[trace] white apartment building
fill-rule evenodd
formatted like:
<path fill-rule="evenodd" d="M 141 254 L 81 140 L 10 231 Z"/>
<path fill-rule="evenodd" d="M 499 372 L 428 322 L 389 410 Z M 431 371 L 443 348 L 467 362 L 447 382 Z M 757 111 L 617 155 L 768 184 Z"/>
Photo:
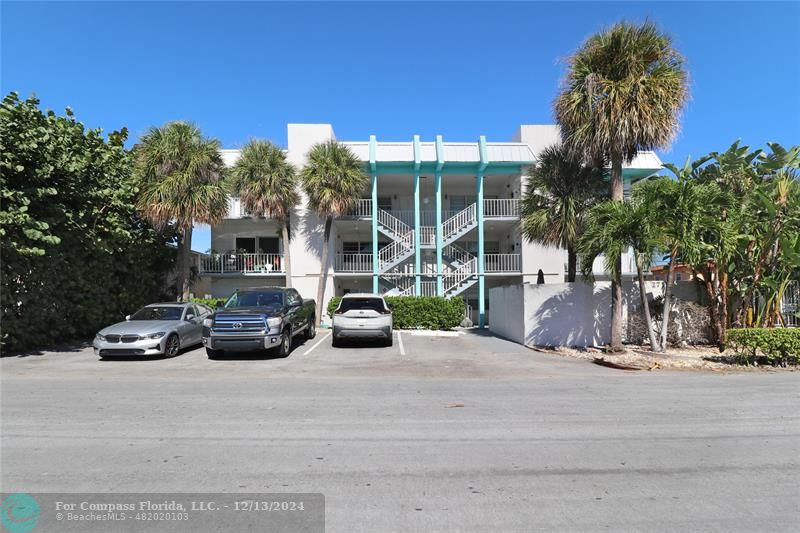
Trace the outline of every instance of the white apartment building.
<path fill-rule="evenodd" d="M 535 283 L 541 270 L 546 283 L 561 283 L 565 277 L 566 251 L 526 242 L 520 232 L 520 199 L 526 183 L 526 170 L 536 163 L 537 152 L 560 140 L 556 125 L 522 125 L 511 141 L 488 141 L 483 137 L 470 141 L 446 141 L 440 136 L 423 140 L 418 136 L 401 142 L 379 140 L 374 136 L 362 141 L 341 141 L 357 155 L 371 181 L 354 210 L 334 223 L 329 244 L 329 273 L 323 305 L 330 297 L 351 292 L 387 292 L 418 295 L 460 296 L 465 300 L 470 318 L 476 324 L 487 324 L 489 287 L 522 282 Z M 320 273 L 323 222 L 308 208 L 304 197 L 291 219 L 291 249 L 284 251 L 277 222 L 273 220 L 251 217 L 241 209 L 238 198 L 231 198 L 228 218 L 211 228 L 211 254 L 200 257 L 199 274 L 209 280 L 213 297 L 228 297 L 236 288 L 286 284 L 283 257 L 291 253 L 292 285 L 306 297 L 315 297 Z M 289 124 L 287 158 L 300 169 L 308 151 L 315 144 L 336 138 L 331 124 Z M 653 152 L 643 152 L 623 170 L 626 187 L 661 170 L 661 161 Z M 231 166 L 239 156 L 239 150 L 223 150 L 224 161 Z M 634 272 L 632 258 L 623 258 L 623 268 L 629 273 Z"/>

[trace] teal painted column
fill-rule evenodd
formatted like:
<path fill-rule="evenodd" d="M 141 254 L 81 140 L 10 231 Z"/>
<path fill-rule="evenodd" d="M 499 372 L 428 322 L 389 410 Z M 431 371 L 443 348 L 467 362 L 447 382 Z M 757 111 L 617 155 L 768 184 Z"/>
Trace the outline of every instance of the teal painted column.
<path fill-rule="evenodd" d="M 444 164 L 444 156 L 443 139 L 441 135 L 437 135 L 435 144 L 436 148 L 437 162 L 436 166 L 435 183 L 436 237 L 436 280 L 437 296 L 444 296 L 443 275 L 443 260 L 442 256 L 443 252 L 442 201 L 442 171 Z"/>
<path fill-rule="evenodd" d="M 379 266 L 378 243 L 378 227 L 377 223 L 378 209 L 378 194 L 377 189 L 378 179 L 376 161 L 376 136 L 371 135 L 369 145 L 369 162 L 371 174 L 371 223 L 372 245 L 372 285 L 374 294 L 379 292 Z"/>
<path fill-rule="evenodd" d="M 420 139 L 419 135 L 415 135 L 413 139 L 414 163 L 414 236 L 415 258 L 415 296 L 421 296 L 421 249 L 420 242 L 421 232 L 420 227 L 421 223 L 420 218 L 420 174 L 421 152 Z"/>
<path fill-rule="evenodd" d="M 486 297 L 485 292 L 484 257 L 484 177 L 483 173 L 488 165 L 486 145 L 486 141 L 484 136 L 480 136 L 479 140 L 480 162 L 478 175 L 476 177 L 476 204 L 478 236 L 478 255 L 477 259 L 478 275 L 478 303 L 479 327 L 484 328 L 486 324 L 485 315 L 485 301 Z"/>

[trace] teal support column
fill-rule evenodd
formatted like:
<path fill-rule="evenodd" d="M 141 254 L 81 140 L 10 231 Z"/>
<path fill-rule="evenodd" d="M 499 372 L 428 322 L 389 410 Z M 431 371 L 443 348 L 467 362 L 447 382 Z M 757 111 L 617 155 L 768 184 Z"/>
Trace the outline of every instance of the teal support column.
<path fill-rule="evenodd" d="M 420 175 L 421 153 L 420 139 L 419 135 L 415 135 L 413 139 L 414 163 L 414 235 L 415 257 L 415 296 L 421 296 L 421 251 L 420 240 L 421 234 L 420 227 L 421 223 L 420 216 Z"/>
<path fill-rule="evenodd" d="M 378 243 L 378 227 L 377 223 L 378 209 L 378 196 L 377 189 L 378 179 L 376 161 L 376 136 L 371 135 L 369 145 L 369 161 L 371 176 L 371 223 L 372 245 L 372 289 L 374 293 L 379 293 L 379 266 Z"/>
<path fill-rule="evenodd" d="M 444 156 L 443 139 L 441 135 L 437 135 L 435 144 L 437 159 L 435 178 L 436 242 L 436 279 L 437 283 L 436 287 L 436 291 L 437 296 L 444 296 L 443 275 L 443 260 L 442 256 L 443 252 L 442 203 L 442 170 L 444 166 Z"/>
<path fill-rule="evenodd" d="M 480 160 L 479 171 L 476 177 L 476 203 L 478 238 L 478 255 L 477 259 L 478 275 L 478 305 L 479 327 L 484 328 L 486 324 L 485 315 L 485 302 L 486 298 L 485 291 L 484 256 L 484 177 L 483 173 L 488 165 L 486 141 L 484 136 L 480 136 L 479 141 Z"/>

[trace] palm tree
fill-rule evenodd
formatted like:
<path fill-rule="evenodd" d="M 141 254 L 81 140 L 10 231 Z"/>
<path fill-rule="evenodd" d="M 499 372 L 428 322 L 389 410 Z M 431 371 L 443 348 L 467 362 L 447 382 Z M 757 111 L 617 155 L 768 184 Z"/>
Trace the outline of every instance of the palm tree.
<path fill-rule="evenodd" d="M 316 302 L 316 318 L 318 326 L 322 315 L 322 308 L 328 268 L 328 248 L 333 218 L 344 215 L 353 208 L 369 183 L 369 178 L 362 169 L 362 164 L 349 148 L 334 141 L 315 144 L 307 155 L 307 162 L 301 173 L 301 179 L 310 206 L 324 222 L 323 244 L 321 254 L 321 269 Z"/>
<path fill-rule="evenodd" d="M 663 166 L 674 174 L 677 179 L 673 180 L 665 177 L 644 183 L 637 191 L 651 209 L 659 229 L 667 255 L 667 275 L 664 294 L 664 308 L 659 351 L 666 351 L 668 331 L 672 301 L 672 288 L 674 284 L 674 266 L 679 261 L 693 266 L 705 261 L 715 247 L 705 242 L 704 235 L 718 225 L 720 208 L 725 204 L 725 199 L 716 183 L 702 183 L 697 181 L 697 177 L 702 171 L 702 165 L 711 158 L 705 157 L 690 163 L 688 159 L 682 170 L 669 163 Z"/>
<path fill-rule="evenodd" d="M 632 161 L 638 151 L 667 147 L 679 129 L 679 114 L 688 97 L 687 74 L 683 67 L 684 59 L 672 46 L 670 37 L 660 32 L 653 24 L 648 22 L 638 25 L 621 22 L 588 38 L 568 60 L 569 68 L 562 89 L 555 102 L 555 116 L 560 126 L 563 140 L 569 147 L 578 150 L 590 160 L 605 158 L 611 163 L 611 200 L 623 202 L 623 163 Z M 617 275 L 612 278 L 612 316 L 611 351 L 621 350 L 622 310 L 621 257 L 615 257 Z"/>
<path fill-rule="evenodd" d="M 606 201 L 593 207 L 587 215 L 586 229 L 579 243 L 579 249 L 582 263 L 589 265 L 601 254 L 605 256 L 605 267 L 612 276 L 619 276 L 620 264 L 614 259 L 627 248 L 632 247 L 634 251 L 641 305 L 651 348 L 654 352 L 659 346 L 653 329 L 646 289 L 644 273 L 652 264 L 652 260 L 660 245 L 658 229 L 654 222 L 650 206 L 638 197 L 629 202 Z"/>
<path fill-rule="evenodd" d="M 602 170 L 585 165 L 575 154 L 569 152 L 563 144 L 546 147 L 539 155 L 537 166 L 532 169 L 523 200 L 522 232 L 528 240 L 547 246 L 557 246 L 567 249 L 568 267 L 567 282 L 574 282 L 576 277 L 577 264 L 577 255 L 576 248 L 578 240 L 583 231 L 586 213 L 597 201 L 605 196 Z"/>
<path fill-rule="evenodd" d="M 239 196 L 243 207 L 253 215 L 272 218 L 278 221 L 281 227 L 284 255 L 283 259 L 286 277 L 286 286 L 291 288 L 291 265 L 289 249 L 290 236 L 289 232 L 291 212 L 299 202 L 298 183 L 295 167 L 287 161 L 285 153 L 278 147 L 267 141 L 252 140 L 243 147 L 240 157 L 231 170 L 229 176 L 231 192 Z"/>
<path fill-rule="evenodd" d="M 178 266 L 176 280 L 177 300 L 187 300 L 189 288 L 187 276 L 191 246 L 193 223 L 215 224 L 224 218 L 228 208 L 228 196 L 223 182 L 224 168 L 218 140 L 203 137 L 198 127 L 190 123 L 175 121 L 160 127 L 151 127 L 134 149 L 135 159 L 134 175 L 139 189 L 137 208 L 158 228 L 173 222 L 178 230 Z"/>

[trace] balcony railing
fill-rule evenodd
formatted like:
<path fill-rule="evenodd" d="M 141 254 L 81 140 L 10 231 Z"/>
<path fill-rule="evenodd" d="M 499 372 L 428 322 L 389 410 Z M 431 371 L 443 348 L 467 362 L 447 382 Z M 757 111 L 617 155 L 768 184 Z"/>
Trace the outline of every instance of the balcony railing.
<path fill-rule="evenodd" d="M 349 213 L 340 218 L 358 219 L 369 218 L 373 217 L 372 216 L 372 203 L 371 199 L 359 199 Z"/>
<path fill-rule="evenodd" d="M 372 254 L 368 253 L 336 253 L 334 261 L 334 268 L 336 272 L 346 273 L 349 272 L 373 272 L 373 267 Z"/>
<path fill-rule="evenodd" d="M 520 216 L 520 199 L 484 199 L 484 217 L 501 218 L 515 218 Z"/>
<path fill-rule="evenodd" d="M 521 254 L 484 254 L 484 272 L 488 273 L 509 272 L 521 272 Z"/>
<path fill-rule="evenodd" d="M 209 274 L 219 273 L 220 274 L 234 273 L 249 274 L 263 274 L 284 273 L 284 262 L 281 254 L 250 253 L 231 253 L 229 254 L 214 254 L 201 256 L 199 262 L 199 272 Z"/>

